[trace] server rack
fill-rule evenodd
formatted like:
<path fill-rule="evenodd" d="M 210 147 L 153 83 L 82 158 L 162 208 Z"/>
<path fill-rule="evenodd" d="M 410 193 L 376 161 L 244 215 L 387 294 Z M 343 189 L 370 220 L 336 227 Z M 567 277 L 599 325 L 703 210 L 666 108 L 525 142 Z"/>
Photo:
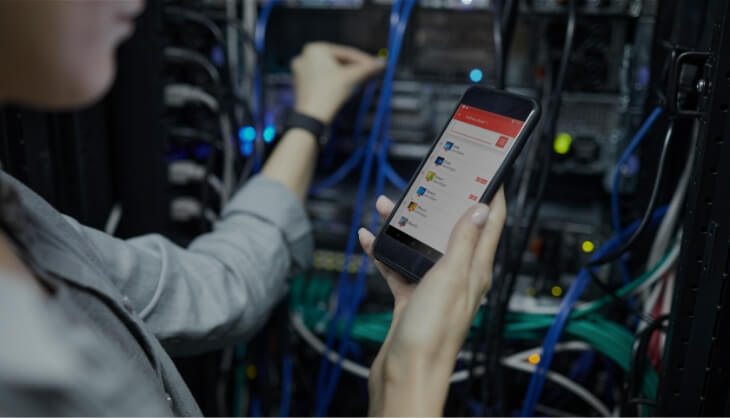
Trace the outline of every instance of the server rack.
<path fill-rule="evenodd" d="M 730 292 L 727 285 L 730 268 L 730 163 L 730 116 L 727 111 L 730 100 L 730 7 L 726 1 L 718 1 L 708 8 L 709 38 L 708 47 L 693 51 L 683 51 L 685 58 L 705 61 L 696 88 L 700 95 L 697 108 L 700 121 L 699 139 L 695 151 L 695 164 L 689 186 L 681 252 L 673 305 L 667 336 L 667 344 L 657 401 L 656 415 L 703 416 L 730 415 L 730 333 L 726 332 L 730 323 Z M 677 12 L 676 17 L 681 20 L 682 14 Z"/>

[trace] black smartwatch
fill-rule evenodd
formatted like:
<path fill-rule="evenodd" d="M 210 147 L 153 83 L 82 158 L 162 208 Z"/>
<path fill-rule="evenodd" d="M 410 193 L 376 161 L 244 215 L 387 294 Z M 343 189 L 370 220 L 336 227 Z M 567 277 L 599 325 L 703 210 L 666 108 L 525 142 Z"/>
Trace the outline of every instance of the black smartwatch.
<path fill-rule="evenodd" d="M 315 118 L 299 113 L 292 109 L 290 109 L 285 116 L 283 126 L 282 135 L 292 128 L 298 128 L 303 129 L 311 133 L 315 138 L 317 143 L 320 148 L 326 143 L 326 137 L 327 125 L 319 120 Z"/>

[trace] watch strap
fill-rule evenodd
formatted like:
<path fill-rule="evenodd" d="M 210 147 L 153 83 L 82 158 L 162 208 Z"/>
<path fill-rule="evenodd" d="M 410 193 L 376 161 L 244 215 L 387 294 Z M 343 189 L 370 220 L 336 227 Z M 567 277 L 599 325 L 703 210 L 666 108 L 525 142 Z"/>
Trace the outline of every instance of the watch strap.
<path fill-rule="evenodd" d="M 327 128 L 326 124 L 315 118 L 305 115 L 294 110 L 290 110 L 287 115 L 284 126 L 284 132 L 285 132 L 292 128 L 301 128 L 311 133 L 316 139 L 318 144 L 320 144 Z"/>

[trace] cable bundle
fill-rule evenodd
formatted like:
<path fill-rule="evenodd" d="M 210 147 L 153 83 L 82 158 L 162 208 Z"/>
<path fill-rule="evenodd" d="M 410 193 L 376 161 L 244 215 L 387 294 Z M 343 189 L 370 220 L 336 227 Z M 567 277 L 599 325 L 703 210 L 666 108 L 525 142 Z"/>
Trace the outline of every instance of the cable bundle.
<path fill-rule="evenodd" d="M 374 122 L 364 153 L 364 160 L 359 182 L 357 197 L 346 249 L 344 265 L 348 265 L 357 244 L 357 231 L 359 227 L 378 143 L 380 147 L 377 157 L 379 169 L 376 176 L 375 197 L 382 193 L 386 176 L 388 141 L 387 139 L 393 79 L 409 16 L 415 4 L 415 0 L 395 0 L 391 11 L 388 47 L 389 54 L 383 83 Z M 346 355 L 351 330 L 355 314 L 364 295 L 367 269 L 367 259 L 363 259 L 355 283 L 351 283 L 347 268 L 340 273 L 334 317 L 328 332 L 326 345 L 329 351 L 333 346 L 336 333 L 335 320 L 342 318 L 345 324 L 345 329 L 340 341 L 338 353 L 340 360 Z M 341 360 L 330 368 L 327 357 L 323 356 L 317 381 L 317 398 L 315 404 L 315 415 L 322 416 L 326 414 L 332 399 L 341 372 Z M 374 212 L 370 229 L 377 227 L 378 214 Z"/>

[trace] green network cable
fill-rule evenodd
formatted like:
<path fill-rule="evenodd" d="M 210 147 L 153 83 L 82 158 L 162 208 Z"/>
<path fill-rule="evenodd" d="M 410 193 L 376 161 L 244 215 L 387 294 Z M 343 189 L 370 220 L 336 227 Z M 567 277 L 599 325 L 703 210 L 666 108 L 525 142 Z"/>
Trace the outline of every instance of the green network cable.
<path fill-rule="evenodd" d="M 572 312 L 571 319 L 566 326 L 566 335 L 582 340 L 609 358 L 626 371 L 630 369 L 634 336 L 619 324 L 603 318 L 599 311 L 613 302 L 613 298 L 608 295 Z M 329 322 L 328 301 L 333 289 L 331 280 L 317 276 L 304 277 L 300 276 L 292 283 L 291 296 L 291 309 L 300 314 L 306 326 L 316 331 L 325 330 Z M 554 315 L 511 312 L 507 317 L 505 337 L 509 339 L 533 340 L 542 338 L 542 334 L 553 322 Z M 392 318 L 392 312 L 358 314 L 353 322 L 352 336 L 355 340 L 382 343 L 387 335 Z M 675 247 L 666 252 L 658 263 L 635 280 L 623 286 L 616 292 L 619 297 L 626 297 L 643 284 L 668 262 L 670 255 Z M 658 385 L 658 376 L 652 367 L 647 366 L 642 389 L 643 395 L 654 399 Z M 483 311 L 479 311 L 471 327 L 476 330 L 483 319 Z M 343 324 L 338 324 L 338 332 L 342 332 Z"/>

